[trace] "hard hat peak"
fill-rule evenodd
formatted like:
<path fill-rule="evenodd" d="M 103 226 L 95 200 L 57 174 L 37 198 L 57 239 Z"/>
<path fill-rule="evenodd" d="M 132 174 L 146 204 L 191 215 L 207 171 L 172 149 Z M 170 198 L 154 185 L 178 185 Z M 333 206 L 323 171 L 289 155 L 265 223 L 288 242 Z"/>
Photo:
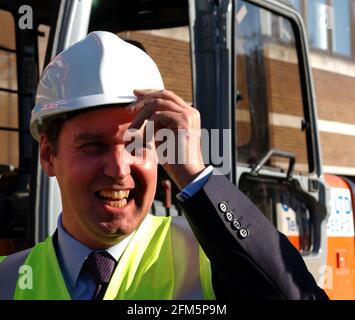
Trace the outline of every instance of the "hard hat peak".
<path fill-rule="evenodd" d="M 36 103 L 32 113 L 30 129 L 33 137 L 37 140 L 39 139 L 39 125 L 43 120 L 69 112 L 102 105 L 112 104 L 129 103 L 136 100 L 132 90 L 146 88 L 159 90 L 165 88 L 159 71 L 153 60 L 142 50 L 124 41 L 114 34 L 106 31 L 94 31 L 81 40 L 60 53 L 52 60 L 44 70 L 37 88 Z"/>

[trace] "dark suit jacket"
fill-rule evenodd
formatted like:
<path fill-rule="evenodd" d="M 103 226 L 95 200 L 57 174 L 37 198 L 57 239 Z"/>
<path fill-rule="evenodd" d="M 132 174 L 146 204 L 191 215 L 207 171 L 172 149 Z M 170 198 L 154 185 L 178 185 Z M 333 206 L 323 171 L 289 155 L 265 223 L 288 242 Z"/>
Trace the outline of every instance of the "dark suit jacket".
<path fill-rule="evenodd" d="M 187 219 L 195 235 L 204 251 L 211 261 L 212 269 L 212 282 L 217 299 L 329 299 L 324 291 L 318 287 L 313 277 L 309 272 L 298 250 L 290 243 L 288 239 L 275 228 L 246 196 L 226 178 L 220 175 L 212 175 L 202 189 L 192 197 L 181 204 Z M 227 219 L 222 202 L 226 203 L 233 215 L 240 223 L 242 228 L 246 229 L 241 233 L 233 227 L 233 223 Z"/>

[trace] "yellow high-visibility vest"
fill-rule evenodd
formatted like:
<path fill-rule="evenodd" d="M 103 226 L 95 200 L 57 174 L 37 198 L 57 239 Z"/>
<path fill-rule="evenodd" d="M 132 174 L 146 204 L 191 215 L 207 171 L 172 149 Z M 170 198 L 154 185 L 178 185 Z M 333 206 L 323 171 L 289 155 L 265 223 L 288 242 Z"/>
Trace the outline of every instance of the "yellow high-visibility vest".
<path fill-rule="evenodd" d="M 140 227 L 136 230 L 119 261 L 104 296 L 104 300 L 125 299 L 155 299 L 159 300 L 168 299 L 215 299 L 212 285 L 210 263 L 190 230 L 186 226 L 184 217 L 160 217 L 148 215 Z M 19 300 L 36 299 L 63 300 L 71 299 L 58 263 L 53 244 L 53 240 L 50 236 L 46 241 L 38 244 L 31 249 L 24 260 L 14 288 L 13 299 Z M 0 257 L 0 274 L 4 275 L 12 270 L 4 270 L 5 263 L 7 258 Z M 8 292 L 3 292 L 0 284 L 0 298 Z"/>

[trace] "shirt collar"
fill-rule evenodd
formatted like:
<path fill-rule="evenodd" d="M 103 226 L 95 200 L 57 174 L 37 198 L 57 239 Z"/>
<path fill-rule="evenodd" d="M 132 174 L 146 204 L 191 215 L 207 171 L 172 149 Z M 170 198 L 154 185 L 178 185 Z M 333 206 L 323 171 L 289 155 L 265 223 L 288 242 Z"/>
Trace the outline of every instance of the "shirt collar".
<path fill-rule="evenodd" d="M 91 249 L 78 241 L 71 236 L 64 228 L 62 224 L 62 214 L 60 214 L 58 218 L 58 259 L 63 275 L 67 282 L 72 288 L 76 288 L 77 281 L 84 262 L 90 253 L 95 250 Z M 118 261 L 123 253 L 134 233 L 133 232 L 119 243 L 105 250 L 111 254 L 116 261 Z"/>

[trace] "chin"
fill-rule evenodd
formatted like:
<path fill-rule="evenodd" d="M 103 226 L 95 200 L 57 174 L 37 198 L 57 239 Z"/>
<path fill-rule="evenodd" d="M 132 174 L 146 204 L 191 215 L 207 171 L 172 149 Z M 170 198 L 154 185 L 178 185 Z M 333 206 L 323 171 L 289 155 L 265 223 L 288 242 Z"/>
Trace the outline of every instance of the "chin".
<path fill-rule="evenodd" d="M 100 223 L 100 231 L 107 235 L 114 237 L 125 237 L 132 233 L 134 231 L 135 231 L 142 221 L 144 217 L 141 219 L 136 219 L 133 221 L 125 221 L 127 219 L 124 219 L 124 221 L 105 222 Z"/>

